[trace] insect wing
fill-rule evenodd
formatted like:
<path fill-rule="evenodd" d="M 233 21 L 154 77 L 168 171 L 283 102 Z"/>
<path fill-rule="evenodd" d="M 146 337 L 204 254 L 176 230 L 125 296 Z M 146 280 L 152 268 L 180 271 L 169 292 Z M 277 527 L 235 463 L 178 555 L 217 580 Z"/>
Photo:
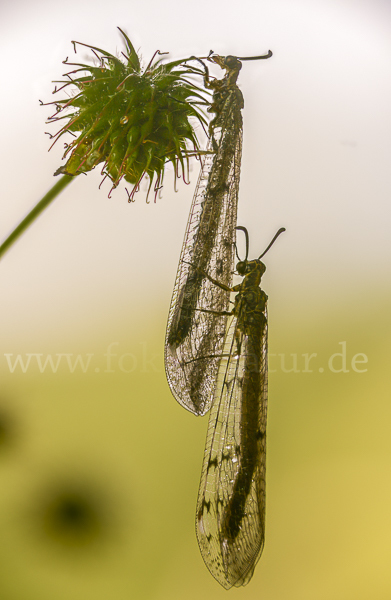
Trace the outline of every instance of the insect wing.
<path fill-rule="evenodd" d="M 222 110 L 223 120 L 213 133 L 216 150 L 214 154 L 206 155 L 192 203 L 171 303 L 167 328 L 165 351 L 166 374 L 172 392 L 177 401 L 196 415 L 203 415 L 208 411 L 212 402 L 226 328 L 226 317 L 214 313 L 229 310 L 229 292 L 217 287 L 206 277 L 205 272 L 230 288 L 232 281 L 232 265 L 234 257 L 234 247 L 242 142 L 241 100 L 237 89 L 229 92 Z"/>
<path fill-rule="evenodd" d="M 233 317 L 225 344 L 219 372 L 215 398 L 210 415 L 204 459 L 197 506 L 196 521 L 197 536 L 202 556 L 210 572 L 223 587 L 228 588 L 247 584 L 251 578 L 256 564 L 260 557 L 264 543 L 265 519 L 265 476 L 267 396 L 267 319 L 260 333 L 250 331 L 249 336 L 238 331 L 237 318 Z"/>

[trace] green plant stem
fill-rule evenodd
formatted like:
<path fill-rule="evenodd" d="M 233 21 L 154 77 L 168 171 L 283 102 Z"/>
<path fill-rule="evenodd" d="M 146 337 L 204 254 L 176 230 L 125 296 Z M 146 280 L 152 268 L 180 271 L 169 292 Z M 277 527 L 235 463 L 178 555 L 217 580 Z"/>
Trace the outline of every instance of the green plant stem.
<path fill-rule="evenodd" d="M 61 192 L 75 177 L 64 175 L 49 191 L 38 203 L 7 238 L 0 247 L 0 260 L 5 253 L 19 237 L 35 220 L 45 209 Z"/>

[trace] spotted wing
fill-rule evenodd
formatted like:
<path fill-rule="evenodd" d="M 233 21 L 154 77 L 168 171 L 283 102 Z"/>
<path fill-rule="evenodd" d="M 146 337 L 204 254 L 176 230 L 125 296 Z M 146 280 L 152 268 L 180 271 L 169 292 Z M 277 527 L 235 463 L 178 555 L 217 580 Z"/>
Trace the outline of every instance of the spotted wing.
<path fill-rule="evenodd" d="M 229 310 L 229 292 L 215 286 L 205 275 L 205 273 L 230 287 L 232 283 L 232 266 L 234 258 L 234 247 L 242 142 L 241 96 L 236 89 L 228 93 L 218 122 L 213 131 L 213 153 L 205 156 L 191 208 L 177 273 L 168 320 L 165 350 L 166 375 L 172 392 L 177 401 L 196 415 L 203 415 L 208 411 L 212 402 L 226 328 L 226 318 L 213 313 Z"/>
<path fill-rule="evenodd" d="M 246 585 L 252 577 L 253 571 L 263 549 L 265 526 L 265 477 L 267 394 L 267 318 L 265 309 L 265 321 L 261 331 L 250 330 L 247 335 L 238 331 L 236 316 L 232 318 L 221 361 L 215 397 L 210 415 L 204 459 L 197 506 L 196 524 L 197 536 L 202 556 L 210 572 L 223 587 Z"/>

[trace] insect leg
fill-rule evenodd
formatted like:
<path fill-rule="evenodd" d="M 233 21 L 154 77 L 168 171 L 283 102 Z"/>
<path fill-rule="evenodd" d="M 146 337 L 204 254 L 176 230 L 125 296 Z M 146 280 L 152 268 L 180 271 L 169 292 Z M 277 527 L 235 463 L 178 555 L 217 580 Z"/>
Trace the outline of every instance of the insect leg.
<path fill-rule="evenodd" d="M 208 309 L 194 309 L 198 312 L 204 312 L 214 314 L 220 316 L 232 316 L 233 313 L 228 311 L 216 311 Z"/>
<path fill-rule="evenodd" d="M 200 267 L 192 263 L 186 261 L 182 261 L 192 266 L 205 277 L 214 284 L 224 290 L 230 292 L 235 291 L 234 289 L 224 284 L 213 278 L 205 271 Z M 210 311 L 208 312 L 212 312 L 214 311 Z M 225 314 L 227 313 L 223 313 L 221 314 Z M 207 312 L 209 311 L 204 311 Z"/>

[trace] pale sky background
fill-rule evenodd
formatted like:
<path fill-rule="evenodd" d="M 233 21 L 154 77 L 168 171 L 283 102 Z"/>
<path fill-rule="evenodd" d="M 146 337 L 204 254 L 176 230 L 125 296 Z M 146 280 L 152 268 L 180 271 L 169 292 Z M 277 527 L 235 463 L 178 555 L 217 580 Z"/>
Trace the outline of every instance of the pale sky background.
<path fill-rule="evenodd" d="M 288 229 L 264 259 L 268 269 L 261 283 L 269 296 L 270 352 L 333 354 L 345 339 L 349 356 L 364 352 L 369 358 L 367 373 L 294 375 L 279 371 L 271 375 L 268 444 L 267 537 L 265 551 L 250 585 L 237 593 L 245 600 L 361 600 L 390 597 L 390 448 L 389 421 L 391 202 L 391 3 L 387 0 L 201 0 L 36 1 L 2 1 L 0 9 L 1 103 L 0 186 L 0 241 L 10 232 L 56 181 L 52 175 L 61 163 L 61 145 L 49 151 L 46 120 L 51 107 L 41 107 L 38 101 L 51 102 L 52 82 L 68 70 L 60 61 L 73 56 L 72 39 L 118 53 L 124 48 L 117 26 L 125 30 L 147 65 L 155 50 L 170 51 L 170 59 L 215 53 L 248 56 L 273 51 L 271 60 L 244 63 L 238 82 L 244 96 L 244 134 L 238 222 L 250 231 L 250 257 L 259 256 L 279 227 Z M 7 410 L 21 431 L 16 453 L 0 464 L 4 490 L 0 498 L 0 556 L 6 576 L 0 584 L 0 595 L 9 600 L 129 600 L 159 600 L 227 598 L 201 562 L 194 534 L 194 511 L 207 420 L 194 419 L 173 401 L 162 370 L 165 322 L 198 168 L 195 162 L 189 187 L 178 181 L 176 194 L 169 176 L 158 202 L 147 204 L 142 192 L 131 205 L 122 185 L 108 198 L 108 182 L 99 190 L 100 170 L 77 178 L 0 261 L 0 406 Z M 123 542 L 116 541 L 108 554 L 94 555 L 91 570 L 84 561 L 64 562 L 28 537 L 22 516 L 55 474 L 75 473 L 101 487 L 114 503 L 113 516 L 119 523 Z M 119 342 L 118 353 L 153 353 L 160 368 L 112 375 L 10 374 L 4 354 L 94 352 L 101 357 L 112 342 Z M 79 50 L 78 59 L 86 60 L 89 51 Z"/>
<path fill-rule="evenodd" d="M 389 65 L 391 46 L 391 5 L 385 1 L 310 1 L 178 2 L 114 2 L 109 3 L 77 2 L 2 3 L 1 14 L 2 85 L 1 204 L 0 234 L 3 239 L 55 181 L 52 174 L 62 161 L 60 144 L 48 154 L 49 138 L 43 134 L 50 107 L 39 107 L 38 100 L 51 101 L 52 81 L 67 71 L 60 61 L 73 54 L 72 38 L 119 53 L 123 45 L 116 26 L 124 28 L 147 63 L 155 50 L 170 51 L 172 58 L 208 52 L 210 48 L 221 54 L 253 55 L 272 49 L 275 54 L 270 61 L 244 64 L 239 80 L 245 99 L 244 120 L 244 141 L 238 222 L 249 227 L 252 253 L 258 255 L 278 227 L 285 226 L 288 231 L 268 257 L 267 281 L 289 282 L 302 303 L 314 295 L 344 295 L 360 285 L 386 284 L 391 250 L 390 236 L 391 80 Z M 74 182 L 18 243 L 1 264 L 2 284 L 7 286 L 6 310 L 20 302 L 26 280 L 30 278 L 29 305 L 39 304 L 46 320 L 48 309 L 41 304 L 44 287 L 54 303 L 74 304 L 74 286 L 78 288 L 78 303 L 87 303 L 81 310 L 86 327 L 89 316 L 85 314 L 92 293 L 103 304 L 114 289 L 133 299 L 136 305 L 163 293 L 168 304 L 197 171 L 193 171 L 191 187 L 179 183 L 176 195 L 168 178 L 159 203 L 146 205 L 140 193 L 135 204 L 128 205 L 123 187 L 107 200 L 108 184 L 99 192 L 99 170 Z M 49 272 L 52 290 L 47 289 Z"/>

